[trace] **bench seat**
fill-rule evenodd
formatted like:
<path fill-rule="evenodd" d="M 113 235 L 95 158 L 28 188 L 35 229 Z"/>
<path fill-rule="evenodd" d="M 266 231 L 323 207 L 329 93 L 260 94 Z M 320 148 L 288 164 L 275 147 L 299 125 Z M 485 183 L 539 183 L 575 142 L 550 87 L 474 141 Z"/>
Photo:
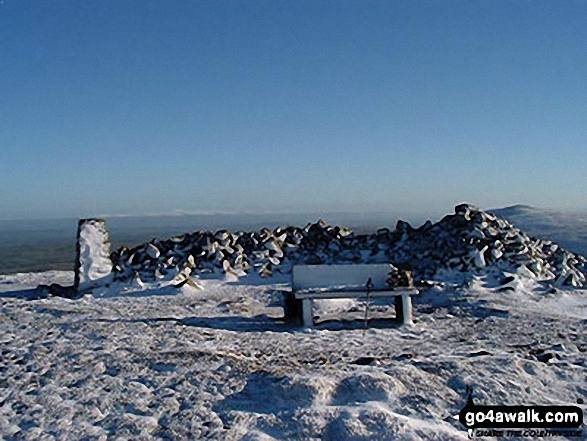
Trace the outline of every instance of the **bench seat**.
<path fill-rule="evenodd" d="M 392 268 L 390 264 L 363 264 L 359 265 L 318 265 L 294 266 L 293 272 L 292 289 L 293 296 L 296 302 L 301 302 L 301 308 L 294 308 L 295 311 L 301 310 L 303 326 L 309 328 L 313 327 L 313 300 L 352 298 L 368 298 L 395 297 L 396 318 L 404 325 L 412 324 L 412 311 L 411 296 L 419 294 L 417 289 L 410 287 L 388 287 L 385 282 L 387 275 Z M 367 292 L 366 283 L 371 278 L 374 288 Z M 342 286 L 340 279 L 344 279 Z"/>

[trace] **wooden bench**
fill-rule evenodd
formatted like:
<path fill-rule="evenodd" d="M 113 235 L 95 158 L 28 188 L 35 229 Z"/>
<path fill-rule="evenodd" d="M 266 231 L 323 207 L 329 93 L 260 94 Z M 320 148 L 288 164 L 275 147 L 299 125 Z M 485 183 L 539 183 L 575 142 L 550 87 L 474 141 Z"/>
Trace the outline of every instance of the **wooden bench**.
<path fill-rule="evenodd" d="M 389 287 L 387 283 L 388 276 L 392 268 L 391 264 L 350 264 L 348 265 L 297 265 L 292 268 L 292 299 L 294 303 L 293 314 L 297 315 L 301 313 L 303 326 L 309 328 L 313 327 L 313 301 L 317 299 L 329 299 L 352 298 L 360 299 L 382 297 L 395 297 L 396 318 L 404 325 L 412 324 L 412 309 L 411 296 L 418 294 L 418 290 L 412 287 Z M 369 289 L 367 286 L 370 280 Z"/>

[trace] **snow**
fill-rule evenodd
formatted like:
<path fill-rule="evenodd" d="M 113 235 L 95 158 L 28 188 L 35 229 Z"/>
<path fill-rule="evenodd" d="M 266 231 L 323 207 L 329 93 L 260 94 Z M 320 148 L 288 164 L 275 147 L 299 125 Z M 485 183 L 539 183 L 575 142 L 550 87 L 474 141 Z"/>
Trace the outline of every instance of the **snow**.
<path fill-rule="evenodd" d="M 405 329 L 383 318 L 393 316 L 393 309 L 384 304 L 373 304 L 369 330 L 363 327 L 364 304 L 356 301 L 323 302 L 330 307 L 317 308 L 318 323 L 315 330 L 303 331 L 281 320 L 283 293 L 290 289 L 289 277 L 262 279 L 254 274 L 242 278 L 213 276 L 197 279 L 200 290 L 186 284 L 179 288 L 161 281 L 126 286 L 124 290 L 97 291 L 76 300 L 35 295 L 34 285 L 72 282 L 72 272 L 57 272 L 0 276 L 0 439 L 122 439 L 351 440 L 392 439 L 465 440 L 468 434 L 454 417 L 466 402 L 466 385 L 473 385 L 477 404 L 549 404 L 572 405 L 586 396 L 587 360 L 587 291 L 578 289 L 546 289 L 530 272 L 518 271 L 507 291 L 488 276 L 476 277 L 464 287 L 438 283 L 414 299 L 414 326 Z"/>
<path fill-rule="evenodd" d="M 308 290 L 333 289 L 333 283 L 337 283 L 337 288 L 354 288 L 365 289 L 367 280 L 370 278 L 374 289 L 388 289 L 387 279 L 393 266 L 389 264 L 358 264 L 350 265 L 301 265 L 293 267 L 292 276 L 295 290 Z"/>

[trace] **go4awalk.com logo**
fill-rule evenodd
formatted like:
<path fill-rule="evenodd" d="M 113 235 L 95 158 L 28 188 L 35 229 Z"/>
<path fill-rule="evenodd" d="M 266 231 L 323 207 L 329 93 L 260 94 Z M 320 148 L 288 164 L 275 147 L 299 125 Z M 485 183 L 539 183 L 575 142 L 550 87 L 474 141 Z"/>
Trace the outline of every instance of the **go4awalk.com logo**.
<path fill-rule="evenodd" d="M 469 438 L 482 436 L 503 437 L 528 437 L 543 438 L 556 436 L 577 437 L 582 437 L 583 412 L 579 406 L 525 406 L 477 405 L 473 402 L 472 389 L 468 387 L 468 397 L 466 405 L 458 414 L 458 419 L 468 430 Z"/>

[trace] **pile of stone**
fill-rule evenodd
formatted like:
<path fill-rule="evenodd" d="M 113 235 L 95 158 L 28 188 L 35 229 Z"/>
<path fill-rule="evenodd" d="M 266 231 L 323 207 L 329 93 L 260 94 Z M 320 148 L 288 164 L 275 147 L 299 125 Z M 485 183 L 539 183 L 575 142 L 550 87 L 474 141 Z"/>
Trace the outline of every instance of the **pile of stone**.
<path fill-rule="evenodd" d="M 584 257 L 567 252 L 551 241 L 531 238 L 507 221 L 469 205 L 464 204 L 456 207 L 454 215 L 447 216 L 434 225 L 429 222 L 415 230 L 405 223 L 399 223 L 389 254 L 393 262 L 412 264 L 415 272 L 420 278 L 433 279 L 441 273 L 456 272 L 466 275 L 519 273 L 521 269 L 532 274 L 539 280 L 547 280 L 559 285 L 579 287 L 586 285 L 587 261 Z"/>
<path fill-rule="evenodd" d="M 194 275 L 208 273 L 227 273 L 239 277 L 254 272 L 264 277 L 279 273 L 289 273 L 293 264 L 368 263 L 392 263 L 399 268 L 411 270 L 415 281 L 440 279 L 450 272 L 457 272 L 467 277 L 491 272 L 503 275 L 516 272 L 523 267 L 538 279 L 551 281 L 561 285 L 580 287 L 586 285 L 587 262 L 584 257 L 569 253 L 550 241 L 530 238 L 507 221 L 463 203 L 456 207 L 454 215 L 447 216 L 434 225 L 430 221 L 416 229 L 401 220 L 394 231 L 382 229 L 371 235 L 356 235 L 349 229 L 330 226 L 322 221 L 301 228 L 295 227 L 279 228 L 272 230 L 265 228 L 257 232 L 200 231 L 164 240 L 155 240 L 134 248 L 122 248 L 111 254 L 114 280 L 151 282 L 168 279 L 179 284 L 189 282 Z"/>
<path fill-rule="evenodd" d="M 305 228 L 289 227 L 272 230 L 265 228 L 257 232 L 240 232 L 232 233 L 226 230 L 214 232 L 197 232 L 164 240 L 155 240 L 131 249 L 124 247 L 111 254 L 115 280 L 126 280 L 140 277 L 144 282 L 166 279 L 180 280 L 196 273 L 222 272 L 242 276 L 253 270 L 265 278 L 277 272 L 289 272 L 293 263 L 320 263 L 332 261 L 333 256 L 339 254 L 343 259 L 345 255 L 341 244 L 345 236 L 352 234 L 350 230 L 329 226 L 321 221 Z M 360 262 L 360 255 L 355 259 Z"/>

